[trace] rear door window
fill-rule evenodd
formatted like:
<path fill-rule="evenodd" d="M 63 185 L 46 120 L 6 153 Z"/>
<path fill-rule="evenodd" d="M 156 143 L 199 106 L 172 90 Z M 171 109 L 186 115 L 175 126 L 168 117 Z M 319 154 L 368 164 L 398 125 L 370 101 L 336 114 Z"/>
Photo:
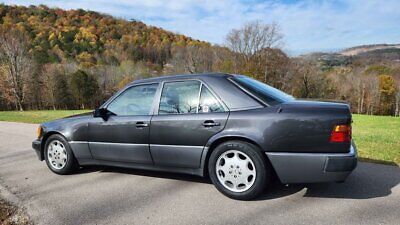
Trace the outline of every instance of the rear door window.
<path fill-rule="evenodd" d="M 159 114 L 186 114 L 197 113 L 197 108 L 199 104 L 199 100 L 200 84 L 202 84 L 198 81 L 181 81 L 177 82 L 169 82 L 165 83 L 162 91 L 159 108 Z"/>
<path fill-rule="evenodd" d="M 208 113 L 219 112 L 223 112 L 225 111 L 223 107 L 220 103 L 213 95 L 209 89 L 204 85 L 203 84 L 201 88 L 200 101 L 198 113 Z"/>

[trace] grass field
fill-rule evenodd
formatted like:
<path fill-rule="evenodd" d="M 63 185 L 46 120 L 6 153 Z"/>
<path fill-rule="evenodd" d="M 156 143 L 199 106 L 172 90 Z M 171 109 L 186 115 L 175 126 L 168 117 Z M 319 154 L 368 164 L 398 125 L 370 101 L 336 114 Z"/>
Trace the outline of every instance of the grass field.
<path fill-rule="evenodd" d="M 400 165 L 400 118 L 384 116 L 353 115 L 353 137 L 356 143 L 360 158 L 365 161 L 369 161 L 390 164 L 395 164 Z M 70 115 L 86 112 L 82 110 L 58 110 L 54 111 L 51 110 L 47 111 L 28 111 L 24 112 L 10 111 L 0 112 L 0 121 L 9 121 L 31 123 L 40 123 L 46 121 L 64 117 Z"/>
<path fill-rule="evenodd" d="M 71 115 L 87 112 L 88 111 L 82 110 L 44 110 L 42 111 L 26 111 L 22 112 L 18 111 L 0 111 L 0 121 L 25 122 L 23 123 L 39 123 L 65 117 Z"/>
<path fill-rule="evenodd" d="M 400 165 L 400 117 L 379 116 L 357 115 L 353 115 L 353 137 L 358 149 L 360 158 L 366 161 L 372 161 L 389 164 L 395 164 Z"/>

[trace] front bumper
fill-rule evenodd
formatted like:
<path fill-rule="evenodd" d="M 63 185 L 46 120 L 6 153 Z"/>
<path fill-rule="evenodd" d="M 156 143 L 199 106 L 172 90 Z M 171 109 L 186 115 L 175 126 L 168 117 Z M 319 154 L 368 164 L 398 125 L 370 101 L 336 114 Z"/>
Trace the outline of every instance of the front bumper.
<path fill-rule="evenodd" d="M 281 182 L 286 184 L 291 183 L 305 183 L 328 182 L 333 182 L 331 181 L 339 182 L 344 181 L 347 177 L 355 168 L 357 164 L 357 150 L 355 144 L 352 142 L 349 153 L 295 153 L 273 152 L 266 152 L 267 155 Z"/>
<path fill-rule="evenodd" d="M 43 157 L 41 153 L 41 140 L 37 139 L 32 142 L 32 147 L 35 151 L 37 156 L 38 156 L 38 159 L 42 161 L 43 159 Z"/>

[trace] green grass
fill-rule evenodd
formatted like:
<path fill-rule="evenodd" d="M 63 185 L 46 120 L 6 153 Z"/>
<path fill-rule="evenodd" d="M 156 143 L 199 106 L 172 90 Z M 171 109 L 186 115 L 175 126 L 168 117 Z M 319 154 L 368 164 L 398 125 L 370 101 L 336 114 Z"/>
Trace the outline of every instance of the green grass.
<path fill-rule="evenodd" d="M 0 111 L 0 121 L 25 122 L 23 123 L 40 123 L 56 119 L 65 117 L 71 115 L 87 112 L 89 111 L 87 110 L 43 110 L 41 111 L 22 111 L 24 112 L 16 111 Z"/>
<path fill-rule="evenodd" d="M 395 164 L 400 165 L 400 118 L 384 116 L 353 115 L 353 138 L 357 146 L 359 156 L 362 160 L 390 164 Z M 70 115 L 88 112 L 88 110 L 50 110 L 46 111 L 26 111 L 22 112 L 14 111 L 0 111 L 0 121 L 9 121 L 31 123 L 40 123 L 51 120 L 68 116 Z"/>
<path fill-rule="evenodd" d="M 360 158 L 366 161 L 378 162 L 388 164 L 395 164 L 400 165 L 400 117 L 381 116 L 353 115 L 353 138 L 356 144 Z"/>

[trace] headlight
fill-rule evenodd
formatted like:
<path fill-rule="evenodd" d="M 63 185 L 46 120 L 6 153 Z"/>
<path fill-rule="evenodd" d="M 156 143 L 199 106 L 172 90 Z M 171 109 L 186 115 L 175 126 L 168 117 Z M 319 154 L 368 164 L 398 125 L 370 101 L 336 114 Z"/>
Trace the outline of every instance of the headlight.
<path fill-rule="evenodd" d="M 42 128 L 40 125 L 37 129 L 37 134 L 39 139 L 42 135 Z"/>

